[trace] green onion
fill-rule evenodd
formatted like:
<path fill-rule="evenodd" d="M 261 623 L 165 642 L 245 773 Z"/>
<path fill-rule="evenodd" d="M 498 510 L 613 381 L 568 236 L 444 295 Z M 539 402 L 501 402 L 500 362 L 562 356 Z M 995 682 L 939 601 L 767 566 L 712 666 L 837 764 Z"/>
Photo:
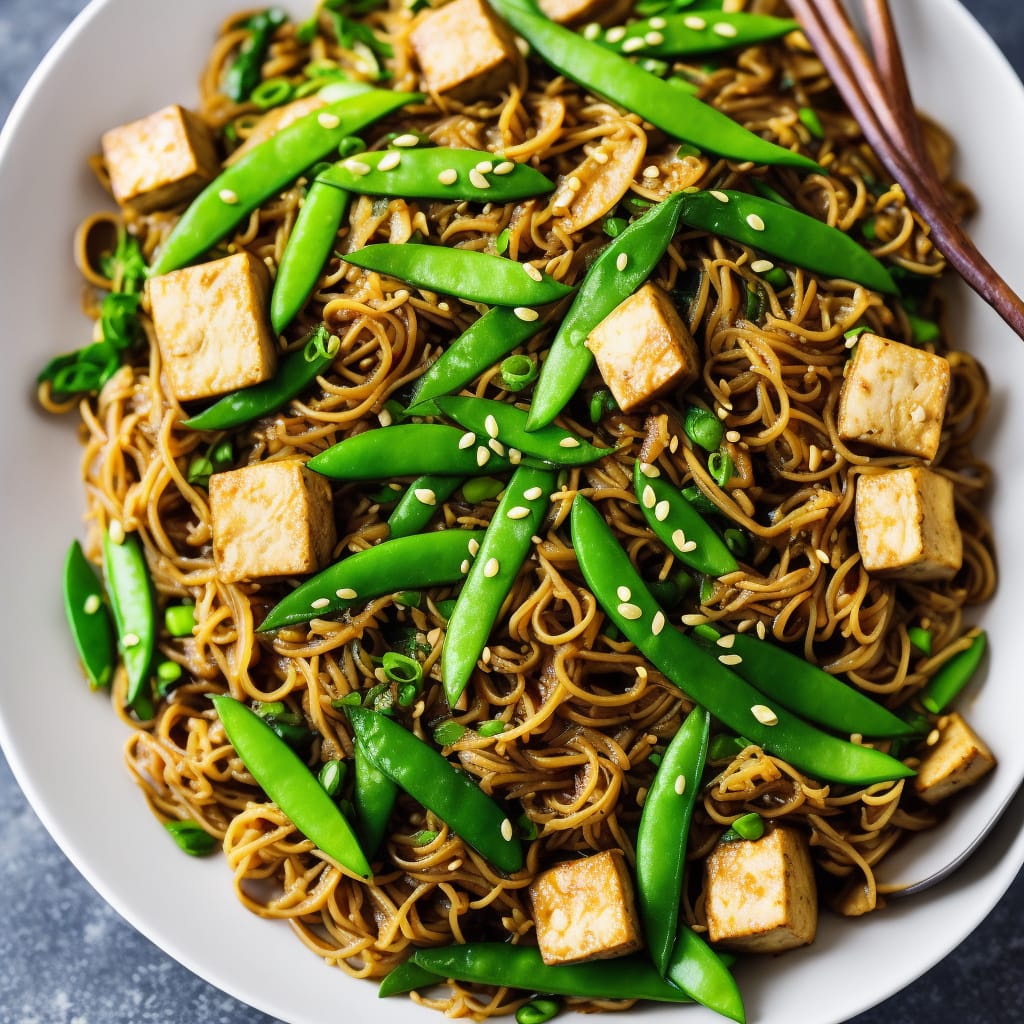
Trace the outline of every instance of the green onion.
<path fill-rule="evenodd" d="M 788 286 L 790 282 L 788 275 L 782 268 L 776 266 L 762 275 L 762 279 L 773 288 L 777 290 Z"/>
<path fill-rule="evenodd" d="M 283 76 L 264 80 L 254 88 L 250 95 L 251 101 L 263 111 L 280 105 L 291 99 L 294 91 L 292 84 Z"/>
<path fill-rule="evenodd" d="M 625 218 L 619 217 L 607 217 L 603 223 L 603 229 L 605 234 L 610 238 L 614 238 L 621 234 L 628 226 L 628 222 Z"/>
<path fill-rule="evenodd" d="M 911 644 L 921 652 L 926 655 L 930 655 L 932 651 L 932 643 L 933 637 L 931 631 L 918 626 L 908 627 L 908 638 Z"/>
<path fill-rule="evenodd" d="M 165 628 L 170 635 L 176 637 L 184 637 L 192 635 L 195 625 L 195 606 L 190 603 L 180 603 L 182 604 L 169 605 L 165 610 L 164 616 Z"/>
<path fill-rule="evenodd" d="M 722 443 L 725 433 L 725 428 L 720 419 L 713 412 L 698 406 L 690 406 L 686 412 L 684 422 L 684 431 L 686 435 L 693 443 L 709 452 L 716 452 Z"/>
<path fill-rule="evenodd" d="M 608 389 L 599 389 L 593 393 L 589 406 L 590 421 L 596 425 L 604 416 L 618 411 L 618 404 Z"/>
<path fill-rule="evenodd" d="M 751 546 L 751 538 L 747 532 L 739 528 L 731 527 L 723 531 L 722 537 L 732 554 L 740 558 L 744 557 L 749 553 Z"/>
<path fill-rule="evenodd" d="M 510 230 L 507 227 L 498 234 L 495 244 L 495 250 L 498 255 L 504 255 L 508 250 L 510 242 Z"/>
<path fill-rule="evenodd" d="M 449 746 L 457 742 L 466 733 L 466 727 L 459 723 L 452 720 L 443 723 L 434 730 L 433 737 L 436 744 L 440 746 Z"/>
<path fill-rule="evenodd" d="M 387 651 L 382 658 L 382 665 L 384 672 L 390 681 L 400 685 L 421 683 L 423 674 L 422 665 L 414 659 L 394 651 Z"/>
<path fill-rule="evenodd" d="M 436 830 L 419 830 L 410 837 L 415 846 L 423 846 L 428 845 L 436 840 L 439 834 Z"/>
<path fill-rule="evenodd" d="M 536 361 L 531 357 L 524 354 L 515 354 L 506 358 L 501 364 L 500 372 L 502 385 L 505 390 L 512 392 L 517 392 L 528 386 L 537 378 L 539 371 Z"/>
<path fill-rule="evenodd" d="M 907 319 L 911 329 L 912 340 L 917 344 L 924 344 L 936 341 L 941 337 L 941 330 L 935 321 L 907 312 Z"/>
<path fill-rule="evenodd" d="M 708 458 L 708 470 L 712 477 L 719 486 L 724 488 L 733 475 L 734 465 L 732 458 L 726 453 L 718 451 L 711 453 Z"/>
<path fill-rule="evenodd" d="M 798 113 L 799 120 L 806 127 L 813 137 L 820 139 L 824 138 L 824 130 L 818 114 L 811 107 L 801 107 Z"/>
<path fill-rule="evenodd" d="M 704 515 L 715 514 L 719 512 L 718 507 L 700 489 L 697 485 L 693 484 L 688 486 L 681 491 L 683 498 L 697 511 Z"/>
<path fill-rule="evenodd" d="M 318 773 L 318 780 L 325 791 L 332 797 L 336 795 L 342 784 L 346 773 L 346 765 L 338 759 L 331 759 L 323 763 Z"/>
<path fill-rule="evenodd" d="M 750 841 L 759 839 L 764 833 L 764 822 L 760 815 L 754 812 L 750 812 L 741 816 L 734 821 L 731 826 L 721 837 L 720 841 L 725 842 L 740 840 L 746 840 Z"/>
<path fill-rule="evenodd" d="M 481 737 L 489 737 L 497 735 L 505 731 L 506 727 L 506 722 L 499 720 L 489 720 L 481 723 L 476 730 Z"/>
<path fill-rule="evenodd" d="M 218 839 L 207 832 L 196 822 L 192 820 L 172 820 L 164 823 L 164 827 L 183 851 L 192 856 L 205 856 L 212 852 L 218 845 Z"/>

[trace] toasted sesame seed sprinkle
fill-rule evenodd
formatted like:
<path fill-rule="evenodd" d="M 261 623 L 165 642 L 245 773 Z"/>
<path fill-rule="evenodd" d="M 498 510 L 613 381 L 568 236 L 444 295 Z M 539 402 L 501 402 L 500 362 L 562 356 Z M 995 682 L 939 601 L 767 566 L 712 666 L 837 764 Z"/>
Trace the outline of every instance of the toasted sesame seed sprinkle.
<path fill-rule="evenodd" d="M 311 602 L 310 607 L 314 609 L 322 609 L 330 605 L 330 599 L 326 597 L 320 597 Z"/>
<path fill-rule="evenodd" d="M 496 576 L 500 569 L 500 564 L 497 558 L 491 557 L 486 563 L 483 570 L 485 577 L 492 578 Z"/>
<path fill-rule="evenodd" d="M 821 548 L 815 550 L 815 554 L 818 560 L 823 564 L 829 564 L 831 560 L 830 555 Z"/>
<path fill-rule="evenodd" d="M 616 269 L 621 272 L 625 270 L 628 265 L 629 259 L 627 252 L 621 252 L 616 259 Z"/>
<path fill-rule="evenodd" d="M 769 706 L 758 704 L 751 707 L 751 712 L 760 723 L 767 726 L 775 726 L 778 722 L 778 716 Z"/>
<path fill-rule="evenodd" d="M 697 542 L 692 540 L 687 540 L 682 546 L 681 544 L 680 551 L 683 553 L 688 553 L 696 550 L 697 546 Z"/>
<path fill-rule="evenodd" d="M 431 488 L 418 488 L 414 490 L 414 495 L 418 501 L 426 505 L 432 506 L 436 505 L 436 493 Z"/>
<path fill-rule="evenodd" d="M 772 261 L 765 259 L 759 259 L 751 262 L 751 270 L 759 274 L 766 273 L 774 269 L 774 264 Z"/>
<path fill-rule="evenodd" d="M 676 778 L 674 782 L 674 790 L 677 795 L 683 795 L 686 787 L 686 779 L 684 775 L 680 774 Z"/>
<path fill-rule="evenodd" d="M 464 433 L 460 439 L 458 446 L 460 450 L 465 450 L 472 446 L 476 441 L 476 437 L 475 433 L 469 431 Z"/>
<path fill-rule="evenodd" d="M 845 348 L 850 349 L 854 348 L 857 344 L 859 335 L 852 335 L 845 339 L 844 346 Z"/>
<path fill-rule="evenodd" d="M 630 588 L 623 585 L 621 585 L 616 589 L 617 596 L 620 601 L 629 601 L 632 595 Z"/>
<path fill-rule="evenodd" d="M 719 190 L 710 190 L 709 194 L 721 203 L 729 203 L 729 196 L 725 193 Z"/>
<path fill-rule="evenodd" d="M 659 522 L 664 522 L 667 518 L 670 512 L 670 504 L 668 500 L 662 500 L 655 505 L 654 512 L 655 519 Z"/>
<path fill-rule="evenodd" d="M 716 414 L 719 418 L 724 420 L 728 415 L 729 410 L 727 408 L 719 406 L 716 410 Z"/>
<path fill-rule="evenodd" d="M 655 478 L 660 477 L 661 473 L 657 466 L 652 464 L 642 462 L 638 464 L 641 474 L 649 478 Z"/>
<path fill-rule="evenodd" d="M 491 661 L 492 657 L 492 653 L 489 646 L 485 646 L 481 653 L 481 660 L 485 665 L 489 665 Z"/>
<path fill-rule="evenodd" d="M 716 645 L 722 648 L 730 649 L 734 646 L 735 640 L 735 634 L 725 634 L 717 638 Z"/>
<path fill-rule="evenodd" d="M 93 593 L 87 596 L 82 607 L 85 614 L 90 615 L 95 614 L 101 608 L 101 600 L 98 594 Z"/>
<path fill-rule="evenodd" d="M 482 174 L 487 174 L 492 172 L 494 168 L 493 162 L 489 160 L 482 160 L 475 166 L 475 170 Z"/>
<path fill-rule="evenodd" d="M 658 636 L 662 631 L 666 623 L 665 617 L 662 611 L 658 610 L 655 614 L 652 620 L 651 627 L 651 631 L 654 636 Z"/>
<path fill-rule="evenodd" d="M 712 31 L 716 34 L 724 38 L 734 38 L 737 34 L 737 28 L 732 24 L 725 22 L 718 22 L 712 25 Z"/>
<path fill-rule="evenodd" d="M 543 274 L 537 267 L 529 263 L 523 264 L 524 273 L 536 282 L 541 282 L 543 279 Z"/>
<path fill-rule="evenodd" d="M 629 620 L 634 620 L 639 619 L 642 615 L 642 609 L 637 605 L 627 602 L 621 602 L 618 606 L 617 610 L 622 617 Z"/>
<path fill-rule="evenodd" d="M 491 438 L 488 443 L 488 447 L 496 454 L 500 457 L 503 457 L 505 453 L 505 446 L 495 438 Z"/>
<path fill-rule="evenodd" d="M 762 218 L 755 213 L 751 213 L 746 216 L 745 220 L 749 227 L 753 230 L 760 232 L 765 231 L 765 224 Z"/>
<path fill-rule="evenodd" d="M 515 162 L 508 160 L 504 160 L 494 167 L 493 173 L 500 176 L 503 176 L 513 172 L 515 170 L 516 166 Z"/>
<path fill-rule="evenodd" d="M 622 40 L 626 34 L 626 30 L 625 26 L 615 26 L 606 32 L 606 41 L 612 43 L 616 43 Z"/>
<path fill-rule="evenodd" d="M 756 634 L 762 640 L 766 638 L 767 630 L 764 622 L 759 620 L 758 620 L 755 627 Z"/>
<path fill-rule="evenodd" d="M 487 463 L 490 458 L 491 453 L 487 447 L 478 445 L 476 457 L 477 465 L 482 468 Z"/>
<path fill-rule="evenodd" d="M 519 320 L 526 322 L 531 322 L 536 321 L 539 317 L 537 310 L 527 307 L 514 307 L 514 314 Z"/>
<path fill-rule="evenodd" d="M 438 181 L 444 185 L 453 185 L 458 179 L 458 174 L 456 168 L 446 168 L 439 172 L 438 177 Z"/>
<path fill-rule="evenodd" d="M 322 111 L 317 116 L 317 121 L 320 126 L 326 129 L 331 130 L 337 128 L 340 124 L 340 117 L 329 111 Z"/>
<path fill-rule="evenodd" d="M 509 519 L 517 520 L 525 518 L 530 515 L 530 508 L 523 506 L 514 506 L 508 510 L 507 515 Z"/>
<path fill-rule="evenodd" d="M 604 165 L 608 163 L 610 159 L 609 154 L 603 149 L 597 149 L 592 155 L 593 159 L 599 164 Z"/>
<path fill-rule="evenodd" d="M 414 134 L 406 133 L 400 135 L 393 139 L 392 144 L 397 147 L 404 148 L 411 148 L 416 147 L 419 143 L 419 138 Z"/>
<path fill-rule="evenodd" d="M 581 443 L 577 437 L 567 436 L 559 440 L 559 447 L 568 449 L 580 447 Z"/>
<path fill-rule="evenodd" d="M 382 156 L 378 162 L 377 169 L 381 171 L 388 171 L 394 169 L 400 164 L 402 155 L 400 151 L 396 150 L 390 150 Z"/>
<path fill-rule="evenodd" d="M 534 486 L 524 491 L 523 495 L 525 499 L 532 501 L 539 499 L 543 494 L 543 489 L 538 486 Z"/>
<path fill-rule="evenodd" d="M 502 838 L 506 841 L 511 841 L 513 837 L 513 828 L 512 824 L 508 818 L 504 818 L 500 827 Z"/>
<path fill-rule="evenodd" d="M 808 468 L 811 472 L 815 472 L 820 468 L 822 460 L 822 452 L 815 444 L 810 444 L 808 451 Z"/>
<path fill-rule="evenodd" d="M 498 436 L 499 430 L 497 422 L 493 414 L 488 414 L 484 424 L 486 432 L 490 438 L 494 438 Z"/>
<path fill-rule="evenodd" d="M 128 632 L 124 634 L 122 638 L 122 645 L 126 648 L 132 648 L 138 646 L 141 642 L 140 637 L 135 633 Z"/>
<path fill-rule="evenodd" d="M 218 196 L 222 202 L 228 205 L 233 205 L 238 203 L 238 196 L 233 190 L 226 188 L 219 190 Z"/>
<path fill-rule="evenodd" d="M 934 746 L 939 742 L 940 736 L 940 732 L 937 728 L 933 728 L 929 733 L 926 739 L 926 744 L 929 746 Z"/>
<path fill-rule="evenodd" d="M 734 444 L 739 442 L 741 438 L 739 431 L 733 429 L 726 432 L 725 437 L 726 441 Z"/>
<path fill-rule="evenodd" d="M 600 35 L 602 30 L 600 24 L 596 22 L 590 22 L 582 29 L 582 34 L 585 39 L 592 41 L 597 39 Z"/>
<path fill-rule="evenodd" d="M 122 523 L 117 520 L 112 520 L 108 527 L 108 534 L 111 541 L 116 544 L 122 544 L 126 536 L 126 532 Z"/>
<path fill-rule="evenodd" d="M 729 666 L 737 665 L 741 664 L 743 660 L 741 656 L 737 654 L 723 654 L 718 657 L 719 662 L 724 665 Z"/>
<path fill-rule="evenodd" d="M 374 675 L 377 680 L 381 682 L 387 683 L 389 681 L 386 671 L 381 667 L 377 667 L 374 671 Z"/>
<path fill-rule="evenodd" d="M 678 435 L 673 434 L 669 442 L 669 447 L 670 453 L 674 454 L 677 452 L 679 445 L 679 439 Z"/>
<path fill-rule="evenodd" d="M 469 559 L 466 559 L 461 562 L 460 566 L 460 570 L 463 575 L 468 574 L 471 564 Z"/>
<path fill-rule="evenodd" d="M 642 37 L 631 37 L 623 42 L 622 47 L 622 53 L 632 53 L 644 48 L 645 42 Z"/>
<path fill-rule="evenodd" d="M 474 187 L 482 190 L 490 188 L 490 183 L 481 171 L 474 167 L 469 173 L 469 178 L 470 182 Z"/>
<path fill-rule="evenodd" d="M 660 31 L 667 27 L 667 23 L 665 18 L 660 16 L 655 16 L 648 19 L 648 24 L 651 29 Z"/>
<path fill-rule="evenodd" d="M 646 33 L 643 38 L 645 44 L 649 46 L 654 47 L 661 45 L 664 41 L 664 37 L 661 32 L 652 30 Z"/>
<path fill-rule="evenodd" d="M 386 408 L 382 408 L 378 414 L 378 421 L 382 427 L 386 427 L 392 425 L 393 421 L 393 417 L 391 411 Z"/>
<path fill-rule="evenodd" d="M 508 451 L 508 458 L 511 464 L 516 465 L 520 464 L 522 457 L 522 452 L 515 448 L 510 448 Z"/>
<path fill-rule="evenodd" d="M 364 162 L 353 159 L 344 160 L 344 166 L 353 174 L 361 176 L 368 174 L 372 169 L 369 165 Z"/>
<path fill-rule="evenodd" d="M 699 31 L 703 30 L 708 26 L 705 20 L 698 16 L 692 15 L 684 18 L 683 21 L 685 27 L 695 31 Z"/>
<path fill-rule="evenodd" d="M 654 179 L 659 178 L 661 173 L 660 168 L 652 164 L 644 168 L 642 175 L 645 179 Z"/>
<path fill-rule="evenodd" d="M 478 553 L 480 545 L 478 541 L 475 538 L 471 538 L 468 543 L 467 547 L 471 555 L 474 556 Z"/>
<path fill-rule="evenodd" d="M 706 623 L 708 620 L 706 616 L 700 613 L 688 613 L 682 615 L 680 620 L 683 625 L 690 626 L 700 625 Z"/>
<path fill-rule="evenodd" d="M 346 600 L 350 600 L 355 599 L 358 595 L 356 590 L 352 588 L 341 588 L 336 591 L 336 595 L 339 599 Z"/>
<path fill-rule="evenodd" d="M 686 544 L 687 540 L 684 531 L 681 529 L 677 529 L 672 533 L 671 540 L 676 549 L 682 550 Z"/>
<path fill-rule="evenodd" d="M 655 491 L 650 485 L 646 485 L 643 490 L 641 496 L 641 500 L 644 507 L 649 509 L 653 509 L 657 502 Z"/>

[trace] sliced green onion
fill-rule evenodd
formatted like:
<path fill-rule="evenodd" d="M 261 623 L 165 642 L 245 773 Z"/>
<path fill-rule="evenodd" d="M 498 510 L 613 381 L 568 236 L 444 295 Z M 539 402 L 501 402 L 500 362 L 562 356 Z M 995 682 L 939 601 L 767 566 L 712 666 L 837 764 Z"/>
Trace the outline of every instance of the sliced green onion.
<path fill-rule="evenodd" d="M 933 637 L 931 631 L 918 626 L 908 627 L 908 638 L 911 644 L 921 652 L 926 655 L 930 655 L 932 651 L 932 645 Z"/>
<path fill-rule="evenodd" d="M 507 227 L 498 234 L 495 244 L 495 250 L 498 255 L 504 255 L 508 250 L 510 242 L 510 230 Z"/>
<path fill-rule="evenodd" d="M 318 773 L 318 780 L 325 791 L 332 797 L 336 795 L 342 784 L 347 770 L 346 766 L 340 759 L 331 759 L 323 763 Z"/>
<path fill-rule="evenodd" d="M 476 730 L 479 735 L 483 737 L 489 737 L 497 735 L 505 731 L 506 727 L 506 722 L 499 720 L 492 720 L 481 723 Z"/>
<path fill-rule="evenodd" d="M 420 830 L 412 835 L 411 838 L 415 846 L 423 846 L 428 845 L 436 840 L 439 834 L 436 830 Z"/>
<path fill-rule="evenodd" d="M 524 354 L 515 354 L 506 358 L 501 364 L 500 372 L 502 385 L 505 390 L 512 392 L 517 392 L 528 386 L 537 378 L 539 371 L 536 361 L 531 357 Z"/>
<path fill-rule="evenodd" d="M 280 105 L 291 99 L 294 92 L 293 86 L 286 78 L 278 77 L 264 80 L 254 88 L 249 98 L 259 109 L 266 110 Z"/>
<path fill-rule="evenodd" d="M 382 665 L 384 672 L 390 681 L 400 685 L 421 683 L 423 675 L 422 665 L 416 660 L 394 651 L 387 651 L 382 658 Z"/>
<path fill-rule="evenodd" d="M 734 471 L 734 464 L 731 456 L 724 452 L 717 451 L 711 453 L 708 458 L 708 470 L 712 477 L 719 486 L 724 488 L 733 475 Z"/>
<path fill-rule="evenodd" d="M 435 743 L 439 746 L 449 746 L 457 742 L 466 733 L 466 727 L 459 723 L 452 720 L 443 723 L 434 730 L 433 736 Z"/>
<path fill-rule="evenodd" d="M 734 821 L 731 826 L 721 837 L 720 841 L 725 842 L 740 840 L 752 841 L 761 838 L 765 831 L 764 822 L 760 815 L 754 812 L 750 812 L 741 816 Z"/>
<path fill-rule="evenodd" d="M 809 107 L 801 107 L 798 113 L 799 121 L 806 127 L 813 137 L 819 139 L 823 139 L 825 134 L 821 121 L 816 111 Z"/>
<path fill-rule="evenodd" d="M 601 421 L 604 416 L 618 411 L 618 404 L 608 389 L 599 389 L 593 393 L 589 406 L 590 421 L 595 424 Z"/>

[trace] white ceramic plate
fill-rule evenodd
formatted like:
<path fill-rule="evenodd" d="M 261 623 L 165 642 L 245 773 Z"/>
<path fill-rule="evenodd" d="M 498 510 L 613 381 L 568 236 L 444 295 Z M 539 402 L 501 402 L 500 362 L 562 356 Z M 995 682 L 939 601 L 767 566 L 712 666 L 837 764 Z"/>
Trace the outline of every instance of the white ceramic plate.
<path fill-rule="evenodd" d="M 80 535 L 79 453 L 72 420 L 44 416 L 33 406 L 33 377 L 49 356 L 85 344 L 92 326 L 79 313 L 80 282 L 71 257 L 72 233 L 84 214 L 108 203 L 83 163 L 104 130 L 173 102 L 194 103 L 199 71 L 219 21 L 239 6 L 239 0 L 176 0 L 170 12 L 153 0 L 97 0 L 82 14 L 43 62 L 9 119 L 0 146 L 0 308 L 3 312 L 0 478 L 2 482 L 5 641 L 0 688 L 0 741 L 20 783 L 51 834 L 92 884 L 125 918 L 182 964 L 245 1002 L 292 1024 L 335 1024 L 342 1005 L 349 1017 L 398 1024 L 440 1019 L 402 999 L 380 1003 L 373 984 L 353 982 L 304 949 L 286 926 L 252 917 L 234 898 L 226 864 L 183 857 L 151 816 L 120 760 L 127 730 L 82 680 L 63 621 L 59 583 L 62 558 L 71 538 Z M 908 984 L 963 940 L 1005 892 L 1024 859 L 1024 802 L 1017 800 L 1003 824 L 955 881 L 861 921 L 825 918 L 814 947 L 738 968 L 750 1020 L 759 1024 L 831 1024 L 853 1016 Z M 955 0 L 903 0 L 896 7 L 920 105 L 954 129 L 962 148 L 960 173 L 980 196 L 982 211 L 972 227 L 982 249 L 1020 291 L 1024 286 L 1024 210 L 1015 200 L 1024 159 L 1024 137 L 1006 126 L 1024 124 L 1024 90 L 994 45 Z M 987 679 L 970 698 L 969 717 L 1002 759 L 998 773 L 961 806 L 951 826 L 926 837 L 902 871 L 916 878 L 968 840 L 1024 774 L 1024 746 L 1018 741 L 1024 698 L 1019 682 L 1019 625 L 1010 587 L 981 616 L 992 637 Z M 988 364 L 994 388 L 986 455 L 1003 473 L 998 478 L 994 517 L 1005 577 L 1024 564 L 1023 475 L 1015 471 L 1024 430 L 1024 348 L 989 310 L 965 291 L 957 297 L 959 341 Z M 644 1008 L 643 1021 L 676 1020 L 675 1008 Z M 696 1007 L 685 1015 L 693 1024 L 718 1019 Z M 641 1020 L 637 1010 L 616 1020 Z"/>

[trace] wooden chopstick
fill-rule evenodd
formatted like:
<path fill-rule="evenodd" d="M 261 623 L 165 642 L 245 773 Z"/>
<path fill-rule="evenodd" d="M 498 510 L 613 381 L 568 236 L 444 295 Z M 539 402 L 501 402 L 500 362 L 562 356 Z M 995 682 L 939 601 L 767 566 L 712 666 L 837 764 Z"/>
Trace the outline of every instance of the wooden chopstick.
<path fill-rule="evenodd" d="M 932 241 L 971 288 L 993 307 L 1018 336 L 1024 339 L 1024 302 L 983 256 L 955 217 L 924 145 L 894 25 L 886 0 L 867 0 L 865 6 L 875 59 L 869 55 L 847 16 L 841 0 L 790 0 L 790 7 L 872 148 L 930 226 Z"/>

